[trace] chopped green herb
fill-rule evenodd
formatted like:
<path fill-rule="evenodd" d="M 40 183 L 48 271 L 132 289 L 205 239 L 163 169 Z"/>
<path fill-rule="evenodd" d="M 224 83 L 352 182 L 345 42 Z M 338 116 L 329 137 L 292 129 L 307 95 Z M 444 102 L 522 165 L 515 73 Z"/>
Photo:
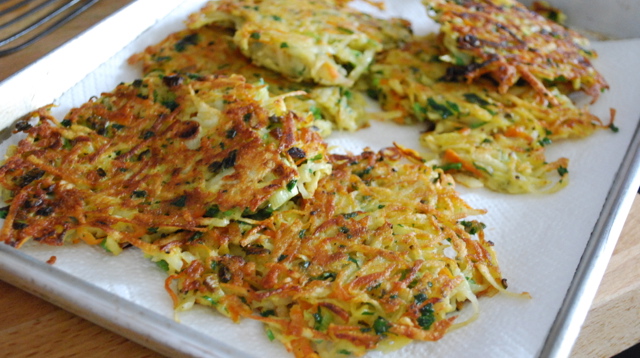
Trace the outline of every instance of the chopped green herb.
<path fill-rule="evenodd" d="M 331 272 L 325 272 L 320 275 L 312 278 L 311 279 L 311 280 L 332 281 L 334 281 L 337 275 L 335 273 Z"/>
<path fill-rule="evenodd" d="M 347 100 L 351 99 L 353 95 L 351 91 L 347 90 L 343 90 L 341 86 L 340 88 L 340 91 L 342 96 L 343 96 L 348 99 Z M 346 65 L 345 65 L 342 66 L 345 67 L 350 67 Z M 348 68 L 347 71 L 348 72 L 350 72 Z M 354 66 L 352 65 L 350 66 L 352 67 Z"/>
<path fill-rule="evenodd" d="M 203 216 L 203 217 L 210 218 L 216 217 L 220 212 L 219 206 L 215 205 L 208 208 Z"/>
<path fill-rule="evenodd" d="M 254 213 L 248 212 L 250 211 L 244 211 L 243 216 L 249 219 L 260 221 L 265 220 L 271 217 L 273 213 L 273 208 L 272 210 L 271 206 L 268 206 L 262 209 L 261 209 Z"/>
<path fill-rule="evenodd" d="M 364 170 L 359 172 L 355 172 L 356 175 L 361 178 L 366 175 L 370 174 L 372 172 L 373 168 L 374 167 L 370 166 L 364 169 Z"/>
<path fill-rule="evenodd" d="M 266 331 L 267 336 L 270 341 L 274 341 L 275 340 L 275 336 L 271 330 L 272 329 L 267 328 Z"/>
<path fill-rule="evenodd" d="M 290 192 L 294 191 L 293 190 L 296 186 L 298 181 L 297 179 L 293 179 L 287 184 L 286 189 Z"/>
<path fill-rule="evenodd" d="M 340 26 L 338 26 L 337 29 L 347 34 L 354 34 L 354 31 L 350 29 Z"/>
<path fill-rule="evenodd" d="M 563 75 L 561 75 L 557 77 L 554 80 L 554 82 L 563 83 L 561 82 L 566 82 L 568 81 L 566 77 Z"/>
<path fill-rule="evenodd" d="M 439 166 L 435 166 L 435 168 L 438 168 L 444 171 L 451 170 L 461 170 L 462 168 L 462 163 L 458 163 L 447 163 Z"/>
<path fill-rule="evenodd" d="M 366 92 L 369 97 L 375 100 L 378 100 L 380 96 L 380 90 L 371 88 L 368 88 Z"/>
<path fill-rule="evenodd" d="M 317 155 L 309 159 L 312 161 L 317 161 L 322 159 L 323 157 L 323 155 L 321 154 L 317 154 Z"/>
<path fill-rule="evenodd" d="M 360 268 L 360 266 L 357 260 L 351 256 L 349 256 L 348 259 L 348 261 L 355 263 L 358 268 Z"/>
<path fill-rule="evenodd" d="M 473 104 L 477 104 L 481 106 L 487 106 L 491 104 L 491 103 L 480 97 L 476 94 L 472 93 L 465 93 L 463 95 L 468 102 Z"/>
<path fill-rule="evenodd" d="M 419 281 L 418 279 L 414 279 L 407 287 L 411 289 L 416 287 L 418 285 Z"/>
<path fill-rule="evenodd" d="M 187 240 L 191 242 L 200 239 L 203 235 L 204 233 L 202 232 L 196 232 Z"/>
<path fill-rule="evenodd" d="M 419 293 L 415 295 L 414 296 L 415 304 L 418 305 L 422 304 L 424 302 L 428 299 L 427 295 L 423 293 Z"/>
<path fill-rule="evenodd" d="M 167 101 L 163 101 L 160 103 L 171 111 L 174 111 L 177 107 L 178 109 L 179 105 L 176 101 L 172 100 L 165 100 Z"/>
<path fill-rule="evenodd" d="M 419 104 L 418 103 L 414 103 L 413 105 L 413 109 L 414 113 L 419 114 L 425 114 L 427 113 L 427 109 Z"/>
<path fill-rule="evenodd" d="M 181 195 L 170 202 L 170 205 L 182 208 L 186 206 L 187 198 L 187 196 L 185 195 Z"/>
<path fill-rule="evenodd" d="M 609 129 L 615 133 L 618 133 L 619 132 L 619 128 L 618 127 L 613 124 L 615 123 L 611 123 L 608 127 L 609 127 Z"/>
<path fill-rule="evenodd" d="M 4 206 L 6 207 L 0 208 L 0 217 L 1 219 L 5 219 L 7 217 L 10 207 L 8 206 Z"/>
<path fill-rule="evenodd" d="M 491 174 L 488 169 L 487 169 L 484 167 L 480 165 L 475 162 L 473 164 L 476 169 L 483 171 L 488 174 L 491 175 Z"/>
<path fill-rule="evenodd" d="M 483 230 L 487 227 L 484 223 L 480 222 L 473 220 L 475 221 L 460 221 L 460 223 L 470 235 L 474 235 Z"/>
<path fill-rule="evenodd" d="M 352 212 L 350 213 L 342 214 L 342 216 L 346 219 L 350 219 L 355 217 L 358 216 L 359 213 L 357 212 Z"/>
<path fill-rule="evenodd" d="M 489 122 L 477 121 L 479 122 L 475 122 L 469 125 L 469 128 L 474 129 L 481 127 L 487 124 Z"/>
<path fill-rule="evenodd" d="M 428 303 L 421 308 L 420 309 L 421 316 L 417 318 L 417 322 L 419 326 L 425 330 L 429 329 L 435 321 L 435 314 L 432 303 Z"/>
<path fill-rule="evenodd" d="M 269 310 L 265 310 L 259 313 L 263 317 L 275 316 L 276 314 L 275 310 L 271 309 L 267 309 Z"/>
<path fill-rule="evenodd" d="M 175 44 L 174 48 L 177 52 L 181 52 L 185 51 L 187 46 L 192 45 L 196 45 L 199 41 L 199 35 L 196 33 L 185 36 Z"/>
<path fill-rule="evenodd" d="M 67 128 L 71 126 L 72 124 L 72 122 L 68 119 L 66 119 L 61 122 L 61 124 L 62 126 Z"/>
<path fill-rule="evenodd" d="M 217 305 L 218 303 L 218 301 L 208 296 L 202 296 L 203 299 L 212 305 Z"/>
<path fill-rule="evenodd" d="M 320 331 L 326 331 L 328 327 L 332 320 L 332 316 L 327 312 L 328 313 L 323 314 L 321 309 L 319 306 L 317 312 L 313 314 L 314 322 L 314 329 Z"/>
<path fill-rule="evenodd" d="M 143 190 L 134 190 L 132 194 L 133 197 L 138 198 L 143 198 L 147 196 L 147 192 Z"/>
<path fill-rule="evenodd" d="M 446 106 L 452 110 L 454 112 L 458 114 L 460 113 L 460 111 L 459 107 L 457 103 L 453 102 L 447 100 L 446 102 Z"/>
<path fill-rule="evenodd" d="M 562 166 L 559 166 L 557 170 L 558 174 L 561 176 L 566 176 L 564 175 L 568 174 L 568 169 Z"/>
<path fill-rule="evenodd" d="M 250 38 L 257 40 L 259 40 L 261 36 L 259 32 L 254 32 L 250 34 Z"/>
<path fill-rule="evenodd" d="M 451 109 L 450 109 L 445 105 L 439 103 L 431 97 L 430 96 L 427 100 L 429 107 L 439 114 L 442 119 L 446 119 L 454 114 Z"/>
<path fill-rule="evenodd" d="M 476 284 L 476 282 L 473 278 L 469 277 L 465 277 L 466 280 L 471 284 Z"/>
<path fill-rule="evenodd" d="M 156 262 L 156 265 L 162 269 L 163 271 L 167 271 L 169 270 L 169 266 L 167 262 L 168 261 L 162 260 Z"/>
<path fill-rule="evenodd" d="M 63 137 L 62 139 L 63 141 L 63 148 L 69 150 L 73 148 L 73 141 L 72 141 L 68 139 Z"/>
<path fill-rule="evenodd" d="M 373 326 L 374 332 L 378 335 L 382 335 L 386 333 L 391 327 L 391 326 L 387 320 L 380 316 L 378 316 L 378 318 L 374 321 Z"/>
<path fill-rule="evenodd" d="M 550 138 L 549 137 L 545 137 L 540 140 L 537 142 L 541 145 L 539 146 L 543 146 L 543 147 L 551 144 L 552 142 Z"/>

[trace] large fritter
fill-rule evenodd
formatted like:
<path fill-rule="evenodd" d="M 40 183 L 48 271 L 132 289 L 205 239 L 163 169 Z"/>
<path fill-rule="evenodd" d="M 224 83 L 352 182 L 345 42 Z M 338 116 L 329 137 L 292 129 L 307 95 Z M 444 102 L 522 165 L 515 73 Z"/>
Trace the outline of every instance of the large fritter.
<path fill-rule="evenodd" d="M 467 322 L 455 323 L 455 312 L 469 300 L 477 310 L 477 296 L 492 295 L 504 289 L 492 244 L 484 239 L 482 223 L 464 218 L 484 212 L 471 208 L 458 197 L 449 176 L 423 164 L 417 154 L 398 147 L 385 149 L 378 153 L 366 152 L 357 156 L 334 155 L 331 160 L 333 166 L 332 175 L 322 178 L 313 198 L 296 200 L 261 222 L 238 220 L 224 228 L 205 232 L 200 235 L 167 237 L 153 242 L 158 250 L 146 252 L 171 274 L 166 285 L 178 309 L 186 309 L 196 303 L 212 307 L 231 319 L 251 318 L 265 323 L 268 337 L 280 340 L 297 357 L 313 357 L 360 356 L 370 349 L 401 346 L 413 340 L 438 340 L 451 328 Z"/>
<path fill-rule="evenodd" d="M 325 136 L 331 132 L 331 123 L 337 129 L 353 131 L 365 126 L 367 121 L 364 109 L 364 96 L 358 91 L 342 87 L 332 86 L 327 87 L 290 81 L 280 74 L 268 69 L 252 64 L 250 59 L 243 55 L 233 41 L 233 31 L 212 25 L 208 25 L 199 28 L 180 31 L 170 35 L 160 43 L 148 47 L 144 52 L 131 56 L 129 63 L 142 62 L 144 74 L 182 74 L 186 76 L 195 76 L 212 74 L 219 75 L 243 75 L 249 83 L 266 84 L 270 93 L 275 96 L 301 91 L 306 92 L 293 96 L 286 96 L 285 101 L 288 108 L 299 113 L 312 113 L 316 120 L 315 124 Z"/>
<path fill-rule="evenodd" d="M 499 82 L 499 91 L 504 93 L 521 79 L 527 82 L 539 92 L 543 98 L 553 104 L 558 103 L 548 85 L 564 87 L 569 91 L 581 90 L 589 94 L 595 100 L 604 89 L 608 88 L 606 81 L 593 67 L 589 61 L 597 56 L 589 47 L 589 42 L 585 37 L 528 9 L 515 0 L 423 0 L 424 4 L 430 8 L 434 17 L 441 25 L 442 40 L 450 53 L 442 58 L 456 65 L 463 66 L 467 79 L 472 80 L 488 73 Z"/>
<path fill-rule="evenodd" d="M 371 68 L 369 79 L 369 92 L 396 121 L 402 123 L 426 122 L 427 130 L 421 135 L 421 143 L 438 156 L 443 168 L 452 173 L 459 182 L 472 187 L 483 186 L 496 191 L 510 193 L 553 192 L 568 184 L 568 159 L 562 158 L 550 162 L 545 155 L 545 148 L 554 141 L 569 138 L 583 138 L 606 126 L 586 108 L 578 108 L 559 87 L 549 86 L 544 90 L 553 97 L 554 106 L 550 106 L 548 101 L 539 101 L 539 91 L 526 82 L 511 86 L 503 93 L 491 78 L 479 77 L 469 84 L 464 68 L 443 60 L 448 51 L 438 35 L 432 34 L 379 54 Z"/>
<path fill-rule="evenodd" d="M 265 88 L 247 84 L 241 77 L 186 79 L 178 76 L 150 77 L 121 85 L 115 90 L 71 111 L 61 123 L 48 114 L 48 107 L 30 115 L 39 122 L 33 126 L 25 121 L 18 122 L 18 129 L 26 134 L 0 169 L 0 184 L 10 205 L 0 239 L 17 247 L 30 239 L 52 244 L 81 239 L 91 243 L 100 242 L 114 253 L 127 243 L 137 244 L 144 238 L 174 233 L 179 236 L 196 236 L 213 227 L 222 226 L 237 218 L 259 219 L 281 206 L 299 193 L 307 198 L 312 195 L 319 179 L 329 174 L 332 167 L 326 162 L 325 145 L 315 131 L 309 128 L 310 122 L 286 110 L 280 98 L 270 98 Z"/>
<path fill-rule="evenodd" d="M 199 12 L 190 17 L 189 26 L 194 29 L 211 23 L 235 29 L 234 41 L 240 50 L 256 64 L 273 70 L 284 75 L 294 81 L 311 81 L 324 85 L 352 86 L 355 82 L 368 68 L 375 54 L 386 48 L 395 47 L 398 42 L 408 40 L 411 35 L 408 22 L 401 20 L 382 20 L 352 9 L 344 5 L 349 1 L 338 0 L 284 1 L 272 0 L 223 0 L 211 2 Z"/>
<path fill-rule="evenodd" d="M 468 322 L 455 323 L 455 312 L 466 302 L 471 302 L 477 314 L 477 297 L 505 290 L 491 242 L 484 240 L 483 224 L 465 217 L 484 213 L 471 208 L 457 196 L 451 177 L 425 164 L 418 154 L 399 146 L 359 155 L 329 155 L 310 118 L 302 118 L 287 110 L 281 97 L 270 97 L 265 87 L 247 84 L 242 77 L 201 77 L 192 79 L 176 76 L 152 76 L 123 85 L 71 111 L 60 123 L 49 114 L 49 108 L 40 109 L 18 123 L 17 129 L 27 136 L 11 149 L 0 173 L 3 197 L 9 202 L 0 239 L 17 248 L 30 239 L 52 245 L 84 241 L 118 255 L 125 246 L 134 245 L 170 274 L 165 284 L 178 310 L 190 308 L 194 303 L 211 306 L 232 319 L 249 318 L 265 322 L 268 337 L 279 340 L 298 357 L 361 355 L 370 349 L 400 346 L 413 340 L 438 340 L 450 329 Z"/>

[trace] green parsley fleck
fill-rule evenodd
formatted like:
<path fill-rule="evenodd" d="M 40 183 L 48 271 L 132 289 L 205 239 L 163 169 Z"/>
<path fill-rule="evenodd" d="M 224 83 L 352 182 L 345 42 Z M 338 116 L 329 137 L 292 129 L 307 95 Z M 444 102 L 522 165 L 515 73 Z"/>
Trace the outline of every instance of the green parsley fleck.
<path fill-rule="evenodd" d="M 564 176 L 568 174 L 568 169 L 562 166 L 559 166 L 557 170 L 558 174 L 563 177 Z"/>
<path fill-rule="evenodd" d="M 1 219 L 5 219 L 7 216 L 10 208 L 9 206 L 5 206 L 7 207 L 0 208 L 0 217 Z"/>
<path fill-rule="evenodd" d="M 378 316 L 378 318 L 374 321 L 373 326 L 374 332 L 378 335 L 382 335 L 386 333 L 391 327 L 391 326 L 387 320 L 380 316 Z"/>
<path fill-rule="evenodd" d="M 611 123 L 608 127 L 609 127 L 609 129 L 615 133 L 618 133 L 619 132 L 619 128 L 618 127 L 613 124 L 615 123 Z"/>
<path fill-rule="evenodd" d="M 182 208 L 186 206 L 187 198 L 187 196 L 185 195 L 181 195 L 170 202 L 170 205 Z"/>
<path fill-rule="evenodd" d="M 169 266 L 167 262 L 168 261 L 162 260 L 156 262 L 156 265 L 161 268 L 165 272 L 169 270 Z"/>

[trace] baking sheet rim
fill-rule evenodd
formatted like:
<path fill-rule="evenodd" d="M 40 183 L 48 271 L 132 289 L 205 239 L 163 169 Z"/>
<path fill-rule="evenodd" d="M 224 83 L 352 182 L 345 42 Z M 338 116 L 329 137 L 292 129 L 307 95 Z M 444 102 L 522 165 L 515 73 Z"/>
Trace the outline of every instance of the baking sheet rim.
<path fill-rule="evenodd" d="M 89 283 L 37 260 L 11 247 L 0 245 L 0 279 L 5 281 L 106 328 L 159 352 L 172 355 L 207 356 L 223 352 L 223 357 L 234 357 L 243 356 L 241 352 L 221 341 L 212 342 L 210 337 Z M 562 304 L 539 353 L 539 357 L 564 357 L 569 355 L 585 319 L 628 214 L 640 181 L 640 127 L 639 123 L 626 151 L 615 180 L 610 187 L 601 211 Z M 95 35 L 97 26 L 107 22 L 114 22 L 135 10 L 133 6 L 153 0 L 138 0 L 117 11 L 97 25 L 80 34 L 46 56 L 0 83 L 0 88 L 29 75 L 32 69 L 46 67 L 47 62 L 52 62 L 56 54 L 72 51 L 82 45 L 81 39 L 89 39 Z M 27 103 L 36 108 L 54 101 L 38 98 Z M 135 36 L 139 36 L 156 24 L 152 22 Z M 80 81 L 93 70 L 75 75 Z M 86 296 L 86 302 L 75 298 L 72 291 L 80 297 Z M 159 330 L 154 326 L 144 323 L 156 323 L 164 328 Z M 175 4 L 173 10 L 188 1 L 184 0 Z M 220 351 L 210 351 L 213 343 Z M 109 60 L 109 56 L 92 69 Z M 61 90 L 66 91 L 72 84 Z"/>

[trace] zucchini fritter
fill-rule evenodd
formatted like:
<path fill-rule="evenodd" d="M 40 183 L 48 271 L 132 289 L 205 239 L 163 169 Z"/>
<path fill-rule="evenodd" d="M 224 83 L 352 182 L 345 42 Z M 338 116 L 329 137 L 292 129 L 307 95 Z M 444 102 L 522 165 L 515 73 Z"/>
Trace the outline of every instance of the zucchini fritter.
<path fill-rule="evenodd" d="M 394 47 L 399 42 L 408 40 L 411 34 L 408 22 L 400 19 L 386 20 L 378 19 L 345 6 L 346 1 L 332 0 L 288 1 L 268 0 L 223 0 L 210 2 L 200 12 L 192 15 L 188 24 L 193 29 L 209 24 L 215 24 L 235 29 L 234 41 L 240 50 L 256 64 L 273 70 L 284 75 L 294 81 L 312 81 L 319 84 L 351 87 L 355 82 L 368 68 L 375 54 L 386 48 Z"/>
<path fill-rule="evenodd" d="M 397 348 L 414 340 L 437 341 L 451 328 L 468 323 L 455 323 L 456 312 L 465 301 L 469 300 L 477 311 L 477 296 L 492 295 L 504 289 L 492 244 L 484 239 L 482 222 L 464 220 L 466 216 L 481 214 L 482 210 L 472 209 L 458 197 L 449 176 L 424 164 L 415 153 L 397 147 L 385 149 L 377 153 L 367 151 L 359 155 L 336 155 L 331 158 L 333 173 L 321 180 L 313 198 L 293 202 L 264 221 L 251 225 L 238 221 L 224 228 L 208 232 L 194 240 L 179 238 L 162 244 L 171 248 L 169 255 L 160 245 L 155 253 L 151 252 L 152 260 L 160 262 L 167 260 L 186 262 L 179 270 L 168 264 L 169 277 L 166 285 L 178 309 L 187 309 L 195 303 L 210 306 L 231 319 L 249 318 L 265 322 L 268 337 L 279 340 L 297 357 L 334 357 L 342 355 L 360 356 L 370 350 L 387 346 Z"/>
<path fill-rule="evenodd" d="M 270 98 L 265 88 L 248 84 L 240 77 L 219 78 L 203 77 L 193 80 L 177 76 L 151 77 L 118 86 L 115 90 L 72 110 L 61 123 L 48 114 L 48 107 L 31 114 L 40 121 L 33 126 L 23 121 L 20 127 L 27 134 L 0 169 L 0 183 L 10 201 L 10 208 L 0 238 L 15 247 L 30 239 L 59 245 L 68 240 L 102 241 L 113 253 L 127 243 L 142 245 L 143 240 L 170 233 L 187 237 L 220 226 L 228 225 L 234 218 L 261 219 L 300 193 L 304 198 L 312 195 L 320 178 L 329 174 L 332 167 L 327 163 L 326 146 L 308 120 L 286 110 L 280 98 Z"/>
<path fill-rule="evenodd" d="M 546 90 L 556 98 L 556 106 L 550 107 L 537 100 L 537 92 L 526 83 L 510 87 L 506 93 L 499 93 L 497 86 L 490 79 L 478 78 L 472 83 L 467 82 L 456 66 L 441 60 L 441 55 L 445 50 L 434 34 L 411 42 L 399 49 L 393 49 L 380 54 L 371 69 L 370 83 L 372 95 L 378 98 L 383 109 L 395 113 L 395 120 L 402 123 L 421 121 L 427 123 L 428 129 L 421 137 L 422 144 L 439 155 L 445 168 L 455 174 L 456 179 L 468 185 L 477 186 L 481 183 L 492 190 L 510 193 L 525 193 L 559 189 L 568 183 L 567 159 L 562 158 L 549 163 L 545 156 L 545 148 L 555 140 L 586 137 L 598 129 L 605 127 L 600 120 L 586 109 L 577 108 L 568 97 L 552 86 Z M 557 184 L 550 187 L 554 177 L 558 178 Z"/>
<path fill-rule="evenodd" d="M 521 79 L 529 83 L 547 101 L 554 105 L 558 103 L 548 86 L 555 86 L 566 89 L 565 93 L 580 90 L 590 95 L 595 102 L 601 92 L 609 87 L 606 81 L 589 61 L 597 56 L 589 47 L 589 40 L 576 32 L 547 19 L 514 0 L 423 0 L 424 4 L 432 10 L 435 20 L 441 24 L 442 41 L 450 53 L 441 57 L 455 65 L 464 66 L 465 77 L 470 81 L 489 73 L 499 84 L 499 93 L 504 93 Z"/>
<path fill-rule="evenodd" d="M 301 114 L 312 113 L 315 119 L 314 125 L 318 127 L 323 136 L 327 136 L 331 131 L 331 126 L 341 130 L 355 131 L 368 123 L 364 108 L 365 102 L 363 95 L 357 90 L 333 86 L 324 87 L 302 82 L 296 83 L 271 70 L 252 64 L 250 60 L 242 54 L 233 41 L 233 31 L 212 25 L 208 25 L 195 29 L 188 29 L 171 34 L 160 43 L 148 47 L 145 51 L 131 57 L 129 63 L 142 62 L 144 74 L 169 75 L 178 73 L 186 76 L 213 75 L 242 75 L 251 83 L 268 85 L 268 90 L 273 96 L 286 95 L 293 92 L 304 91 L 308 93 L 285 97 L 287 108 Z"/>

